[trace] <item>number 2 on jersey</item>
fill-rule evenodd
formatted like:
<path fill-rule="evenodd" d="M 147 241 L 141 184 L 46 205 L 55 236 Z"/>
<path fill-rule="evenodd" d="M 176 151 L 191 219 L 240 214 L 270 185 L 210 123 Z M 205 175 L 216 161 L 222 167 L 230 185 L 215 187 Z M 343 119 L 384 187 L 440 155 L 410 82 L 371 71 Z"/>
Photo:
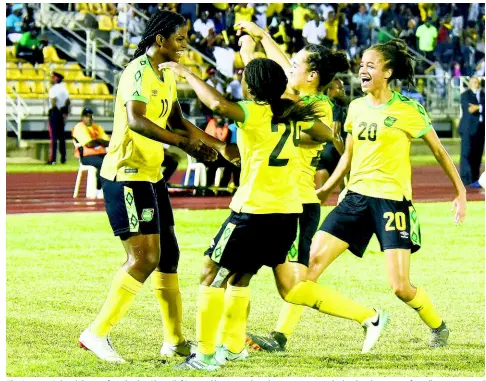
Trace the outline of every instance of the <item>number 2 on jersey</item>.
<path fill-rule="evenodd" d="M 358 140 L 363 140 L 376 141 L 377 133 L 377 125 L 376 123 L 372 123 L 368 126 L 369 125 L 365 122 L 361 122 L 363 123 L 360 123 L 358 128 L 362 130 L 358 133 Z M 365 135 L 367 130 L 367 138 Z"/>
<path fill-rule="evenodd" d="M 270 155 L 269 160 L 269 166 L 280 167 L 287 166 L 289 159 L 278 158 L 290 135 L 293 131 L 293 142 L 294 146 L 298 147 L 299 141 L 297 133 L 297 130 L 294 125 L 284 124 L 285 130 L 281 137 L 279 141 Z M 272 124 L 271 127 L 272 132 L 278 132 L 278 128 L 279 124 Z M 300 134 L 300 128 L 299 131 Z"/>

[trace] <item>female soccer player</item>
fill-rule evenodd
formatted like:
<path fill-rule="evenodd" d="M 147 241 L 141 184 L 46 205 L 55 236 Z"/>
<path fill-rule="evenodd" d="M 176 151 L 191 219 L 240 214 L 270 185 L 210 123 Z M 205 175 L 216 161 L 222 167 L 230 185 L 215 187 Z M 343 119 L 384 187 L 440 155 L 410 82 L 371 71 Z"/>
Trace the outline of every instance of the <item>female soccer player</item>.
<path fill-rule="evenodd" d="M 456 197 L 451 206 L 455 212 L 454 221 L 458 224 L 464 220 L 466 213 L 466 190 L 451 159 L 442 145 L 424 108 L 416 102 L 396 92 L 390 91 L 389 84 L 392 79 L 413 82 L 414 78 L 413 58 L 402 40 L 396 39 L 384 44 L 375 45 L 366 50 L 362 58 L 359 71 L 362 90 L 367 95 L 351 102 L 344 128 L 348 134 L 345 152 L 333 174 L 318 192 L 319 198 L 324 201 L 350 170 L 350 179 L 340 198 L 341 202 L 326 218 L 312 244 L 308 279 L 315 281 L 333 261 L 347 249 L 357 256 L 362 257 L 373 234 L 377 235 L 382 250 L 385 254 L 389 283 L 397 297 L 418 312 L 419 316 L 431 330 L 430 347 L 441 347 L 447 344 L 449 331 L 422 287 L 416 287 L 410 283 L 410 255 L 421 247 L 421 234 L 417 214 L 412 204 L 410 148 L 412 138 L 422 138 L 427 144 L 456 189 Z"/>
<path fill-rule="evenodd" d="M 152 274 L 152 287 L 159 303 L 163 321 L 164 341 L 161 351 L 162 356 L 189 355 L 190 348 L 181 331 L 182 309 L 177 273 L 179 250 L 174 230 L 174 220 L 166 185 L 161 175 L 161 166 L 164 156 L 163 143 L 176 145 L 191 155 L 210 161 L 216 158 L 216 150 L 229 159 L 229 150 L 224 143 L 204 133 L 183 117 L 177 98 L 176 82 L 173 73 L 168 70 L 158 71 L 158 65 L 164 62 L 178 61 L 187 45 L 187 30 L 185 19 L 179 14 L 166 11 L 157 11 L 150 20 L 132 60 L 122 73 L 117 93 L 113 134 L 101 172 L 106 210 L 115 235 L 121 237 L 128 259 L 116 274 L 107 298 L 99 314 L 79 338 L 79 344 L 104 360 L 112 362 L 125 362 L 112 346 L 108 334 L 125 314 L 147 278 Z M 189 137 L 170 132 L 167 127 L 174 131 L 179 130 Z"/>
<path fill-rule="evenodd" d="M 337 293 L 297 276 L 287 277 L 277 269 L 284 261 L 296 235 L 298 216 L 303 210 L 297 185 L 300 176 L 299 137 L 301 128 L 316 142 L 333 141 L 334 137 L 331 129 L 319 120 L 319 111 L 314 104 L 281 99 L 287 84 L 285 72 L 277 63 L 268 59 L 255 59 L 246 66 L 243 78 L 243 90 L 246 101 L 237 104 L 227 101 L 217 92 L 182 66 L 174 63 L 163 64 L 162 68 L 170 68 L 189 82 L 202 102 L 215 112 L 238 122 L 238 144 L 241 156 L 241 171 L 240 186 L 230 205 L 232 212 L 219 231 L 210 247 L 206 252 L 207 258 L 202 272 L 197 315 L 197 330 L 198 352 L 188 358 L 182 366 L 187 368 L 212 370 L 216 369 L 227 360 L 238 360 L 246 358 L 248 354 L 244 348 L 250 278 L 263 266 L 272 267 L 280 295 L 288 302 L 304 305 L 326 312 L 321 307 L 329 296 Z M 216 349 L 216 334 L 219 326 L 218 344 L 223 344 Z M 228 280 L 226 294 L 222 285 Z M 354 303 L 341 297 L 343 303 Z"/>
<path fill-rule="evenodd" d="M 344 53 L 333 53 L 328 49 L 322 46 L 310 44 L 297 53 L 291 62 L 269 35 L 252 22 L 241 22 L 235 26 L 240 30 L 246 32 L 256 39 L 260 40 L 268 57 L 275 60 L 287 71 L 288 83 L 287 91 L 298 95 L 305 102 L 313 102 L 315 106 L 319 108 L 324 116 L 321 120 L 329 127 L 333 121 L 332 104 L 328 97 L 323 94 L 324 89 L 333 79 L 337 72 L 346 72 L 349 68 L 349 64 Z M 303 212 L 299 217 L 299 236 L 289 253 L 287 263 L 280 265 L 277 269 L 282 278 L 292 279 L 293 278 L 306 279 L 308 270 L 311 242 L 320 222 L 320 202 L 316 194 L 314 179 L 319 158 L 323 148 L 322 144 L 300 145 L 301 177 L 299 183 L 299 191 L 300 199 L 303 205 Z M 387 314 L 378 312 L 371 308 L 362 307 L 339 294 L 329 291 L 321 304 L 320 310 L 329 314 L 354 320 L 365 327 L 367 331 L 367 337 L 364 343 L 363 352 L 368 352 L 377 341 L 388 318 Z M 284 349 L 287 340 L 286 336 L 290 335 L 296 325 L 304 307 L 298 306 L 288 303 L 284 303 L 275 329 L 267 338 L 252 334 L 248 334 L 248 343 L 255 349 L 263 349 L 271 351 L 280 351 Z M 376 327 L 371 323 L 377 321 L 381 323 Z"/>

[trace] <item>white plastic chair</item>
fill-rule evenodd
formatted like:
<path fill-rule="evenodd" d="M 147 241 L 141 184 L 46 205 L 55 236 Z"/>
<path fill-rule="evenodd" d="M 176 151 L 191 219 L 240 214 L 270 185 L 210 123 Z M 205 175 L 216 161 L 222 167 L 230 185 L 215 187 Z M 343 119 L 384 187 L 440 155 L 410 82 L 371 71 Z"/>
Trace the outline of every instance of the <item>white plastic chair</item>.
<path fill-rule="evenodd" d="M 79 160 L 79 167 L 77 175 L 74 189 L 73 198 L 77 198 L 79 191 L 82 179 L 83 173 L 87 172 L 86 198 L 92 199 L 96 198 L 97 194 L 97 168 L 93 166 L 85 165 L 81 163 L 81 160 Z M 75 141 L 73 141 L 75 148 L 80 149 L 81 145 Z"/>
<path fill-rule="evenodd" d="M 206 173 L 207 169 L 203 163 L 198 163 L 191 155 L 187 155 L 188 162 L 184 182 L 184 186 L 188 186 L 190 177 L 192 171 L 194 171 L 194 186 L 201 186 L 205 187 L 207 183 Z"/>
<path fill-rule="evenodd" d="M 223 173 L 225 168 L 223 167 L 218 167 L 215 174 L 214 185 L 217 187 L 221 186 L 220 185 L 221 179 L 222 181 Z"/>

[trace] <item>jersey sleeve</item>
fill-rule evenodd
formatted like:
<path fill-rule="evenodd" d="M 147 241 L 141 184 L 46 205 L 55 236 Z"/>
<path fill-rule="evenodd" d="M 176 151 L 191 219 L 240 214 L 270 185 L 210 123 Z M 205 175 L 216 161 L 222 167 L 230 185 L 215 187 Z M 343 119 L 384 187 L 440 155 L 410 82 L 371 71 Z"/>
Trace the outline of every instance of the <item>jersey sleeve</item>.
<path fill-rule="evenodd" d="M 351 103 L 349 106 L 349 107 L 346 119 L 344 125 L 344 131 L 350 133 L 352 132 L 353 126 L 353 121 L 354 115 L 353 117 L 353 112 L 354 106 L 352 101 Z"/>
<path fill-rule="evenodd" d="M 83 128 L 83 126 L 78 123 L 74 128 L 72 134 L 73 138 L 77 140 L 80 145 L 84 146 L 93 139 L 91 137 L 89 134 L 86 129 L 87 128 Z"/>
<path fill-rule="evenodd" d="M 236 122 L 237 127 L 241 129 L 243 129 L 246 125 L 249 119 L 249 107 L 250 107 L 252 102 L 244 101 L 240 101 L 236 103 L 242 108 L 245 116 L 245 118 L 243 122 Z"/>
<path fill-rule="evenodd" d="M 151 88 L 149 79 L 147 75 L 144 75 L 147 63 L 146 65 L 138 64 L 134 71 L 126 72 L 119 84 L 119 89 L 122 89 L 123 104 L 133 100 L 142 102 L 148 104 L 150 97 L 150 90 Z"/>
<path fill-rule="evenodd" d="M 408 111 L 406 114 L 406 119 L 402 122 L 396 126 L 414 138 L 419 138 L 425 134 L 433 128 L 431 120 L 429 116 L 423 106 L 417 102 L 413 101 L 409 104 L 413 109 Z"/>

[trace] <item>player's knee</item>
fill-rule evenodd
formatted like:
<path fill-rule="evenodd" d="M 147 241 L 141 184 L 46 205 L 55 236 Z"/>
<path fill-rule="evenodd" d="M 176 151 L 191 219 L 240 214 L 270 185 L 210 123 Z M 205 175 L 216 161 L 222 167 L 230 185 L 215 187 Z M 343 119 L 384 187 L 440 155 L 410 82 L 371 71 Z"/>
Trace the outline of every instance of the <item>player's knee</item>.
<path fill-rule="evenodd" d="M 395 281 L 397 282 L 393 282 L 392 287 L 391 285 L 394 294 L 400 299 L 404 301 L 407 301 L 413 299 L 409 296 L 411 296 L 413 290 L 412 287 L 408 281 Z"/>
<path fill-rule="evenodd" d="M 219 268 L 216 266 L 210 265 L 212 264 L 205 263 L 201 272 L 200 280 L 200 284 L 204 286 L 211 286 L 218 272 Z"/>

